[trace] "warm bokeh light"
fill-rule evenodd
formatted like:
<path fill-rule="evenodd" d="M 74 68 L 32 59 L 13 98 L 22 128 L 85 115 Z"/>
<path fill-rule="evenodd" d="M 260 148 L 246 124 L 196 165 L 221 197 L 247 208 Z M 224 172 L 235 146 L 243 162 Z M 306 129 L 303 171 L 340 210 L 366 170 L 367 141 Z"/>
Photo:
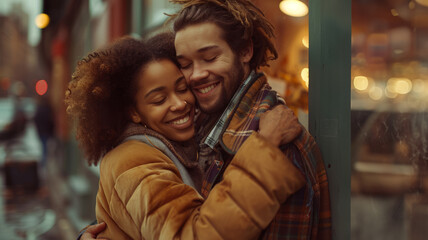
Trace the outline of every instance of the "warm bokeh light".
<path fill-rule="evenodd" d="M 309 40 L 308 36 L 304 36 L 302 39 L 302 44 L 307 48 L 309 48 Z"/>
<path fill-rule="evenodd" d="M 405 94 L 409 93 L 412 89 L 412 82 L 407 78 L 390 78 L 387 83 L 387 90 L 392 93 Z"/>
<path fill-rule="evenodd" d="M 284 0 L 282 1 L 281 1 L 279 6 L 281 11 L 286 14 L 293 17 L 302 17 L 307 15 L 308 13 L 308 8 L 305 3 L 302 2 L 298 0 Z"/>
<path fill-rule="evenodd" d="M 369 93 L 369 97 L 374 100 L 379 100 L 381 99 L 383 95 L 383 91 L 380 87 L 374 86 L 374 87 L 370 89 Z"/>
<path fill-rule="evenodd" d="M 391 9 L 391 14 L 396 17 L 397 16 L 399 16 L 399 14 L 397 10 L 395 9 Z"/>
<path fill-rule="evenodd" d="M 410 92 L 412 88 L 412 84 L 410 80 L 408 79 L 401 79 L 396 82 L 396 92 L 400 94 L 406 94 Z"/>
<path fill-rule="evenodd" d="M 46 81 L 44 80 L 38 80 L 36 84 L 35 89 L 37 93 L 37 94 L 42 95 L 46 94 L 46 93 L 48 89 L 48 85 Z"/>
<path fill-rule="evenodd" d="M 428 7 L 428 0 L 415 0 L 418 4 Z"/>
<path fill-rule="evenodd" d="M 367 90 L 367 89 L 369 85 L 369 81 L 367 77 L 365 76 L 355 76 L 354 79 L 353 84 L 356 89 L 362 91 Z"/>
<path fill-rule="evenodd" d="M 303 68 L 301 72 L 301 77 L 302 79 L 305 83 L 306 87 L 310 86 L 309 85 L 309 68 Z"/>
<path fill-rule="evenodd" d="M 37 16 L 35 20 L 35 23 L 38 28 L 42 29 L 47 27 L 50 21 L 50 19 L 48 15 L 44 13 L 42 13 L 38 15 Z"/>

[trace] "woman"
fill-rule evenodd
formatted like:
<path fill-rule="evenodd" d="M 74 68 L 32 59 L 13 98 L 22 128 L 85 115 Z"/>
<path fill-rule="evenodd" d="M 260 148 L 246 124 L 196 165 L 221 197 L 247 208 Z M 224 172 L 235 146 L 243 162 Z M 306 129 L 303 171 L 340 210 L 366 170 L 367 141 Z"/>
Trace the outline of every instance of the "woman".
<path fill-rule="evenodd" d="M 193 141 L 195 111 L 195 100 L 176 64 L 172 35 L 162 33 L 145 43 L 129 38 L 124 38 L 105 49 L 91 54 L 78 64 L 66 98 L 69 113 L 78 120 L 77 137 L 90 163 L 97 164 L 101 157 L 100 180 L 96 203 L 97 222 L 107 222 L 107 227 L 98 237 L 115 239 L 256 239 L 263 229 L 267 226 L 286 197 L 301 188 L 305 181 L 297 170 L 286 176 L 282 173 L 296 167 L 286 160 L 278 148 L 279 142 L 269 143 L 268 137 L 275 139 L 282 134 L 280 130 L 260 122 L 260 133 L 255 133 L 248 138 L 226 170 L 222 179 L 205 199 L 198 193 L 202 174 L 198 164 L 196 145 Z M 257 153 L 260 148 L 269 148 L 271 152 L 270 159 Z M 251 159 L 242 157 L 241 152 L 251 152 Z M 276 116 L 270 113 L 265 118 Z"/>

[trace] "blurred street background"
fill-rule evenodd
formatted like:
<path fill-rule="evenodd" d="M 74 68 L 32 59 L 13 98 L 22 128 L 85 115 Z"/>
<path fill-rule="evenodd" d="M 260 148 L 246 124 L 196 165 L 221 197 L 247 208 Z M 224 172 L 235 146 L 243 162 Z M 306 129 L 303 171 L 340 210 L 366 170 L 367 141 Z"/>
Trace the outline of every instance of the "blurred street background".
<path fill-rule="evenodd" d="M 79 231 L 95 219 L 94 207 L 99 175 L 97 166 L 88 166 L 75 138 L 74 123 L 67 117 L 64 104 L 64 95 L 77 61 L 92 51 L 127 34 L 141 39 L 169 27 L 165 25 L 166 13 L 174 13 L 178 7 L 164 0 L 0 0 L 0 239 L 75 239 Z M 343 180 L 351 180 L 351 196 L 349 225 L 352 239 L 427 240 L 428 204 L 428 0 L 352 0 L 352 28 L 343 31 L 352 31 L 351 70 L 350 82 L 351 86 L 351 157 L 352 173 Z M 308 0 L 294 0 L 300 8 L 286 9 L 290 0 L 253 0 L 275 27 L 278 58 L 269 68 L 263 68 L 271 85 L 286 101 L 307 128 L 308 123 L 309 59 L 309 33 Z M 329 89 L 329 94 L 339 94 L 342 89 Z M 334 197 L 340 198 L 342 194 L 333 189 Z M 334 206 L 335 211 L 343 211 Z M 322 50 L 328 52 L 335 49 Z"/>

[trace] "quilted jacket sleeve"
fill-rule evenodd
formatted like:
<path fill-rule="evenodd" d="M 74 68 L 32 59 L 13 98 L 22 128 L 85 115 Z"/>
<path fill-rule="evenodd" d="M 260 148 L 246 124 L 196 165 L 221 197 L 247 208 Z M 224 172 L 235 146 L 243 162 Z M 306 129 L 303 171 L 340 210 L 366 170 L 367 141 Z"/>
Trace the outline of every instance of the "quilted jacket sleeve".
<path fill-rule="evenodd" d="M 291 162 L 287 160 L 280 150 L 265 141 L 254 132 L 242 146 L 226 170 L 222 181 L 215 186 L 205 201 L 194 189 L 182 183 L 178 171 L 170 160 L 158 150 L 152 150 L 151 154 L 134 152 L 131 163 L 122 164 L 112 172 L 112 185 L 113 189 L 109 195 L 104 190 L 109 206 L 104 207 L 121 230 L 134 239 L 256 239 L 263 229 L 270 223 L 282 203 L 292 194 L 301 188 L 305 183 L 304 178 Z M 116 238 L 107 234 L 102 237 Z M 100 187 L 103 182 L 103 176 L 101 176 Z M 100 169 L 103 171 L 108 163 Z"/>

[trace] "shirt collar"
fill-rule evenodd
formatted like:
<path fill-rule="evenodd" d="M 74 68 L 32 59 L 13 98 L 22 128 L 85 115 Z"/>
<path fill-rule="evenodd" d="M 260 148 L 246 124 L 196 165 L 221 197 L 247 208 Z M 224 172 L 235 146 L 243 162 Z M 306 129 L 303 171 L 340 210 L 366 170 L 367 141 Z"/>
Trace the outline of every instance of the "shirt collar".
<path fill-rule="evenodd" d="M 235 93 L 225 110 L 211 131 L 208 135 L 204 142 L 204 144 L 208 145 L 210 148 L 214 149 L 226 127 L 230 119 L 229 118 L 235 110 L 240 101 L 249 88 L 256 79 L 257 81 L 258 75 L 255 71 L 251 71 L 251 72 L 245 81 L 241 85 Z"/>

